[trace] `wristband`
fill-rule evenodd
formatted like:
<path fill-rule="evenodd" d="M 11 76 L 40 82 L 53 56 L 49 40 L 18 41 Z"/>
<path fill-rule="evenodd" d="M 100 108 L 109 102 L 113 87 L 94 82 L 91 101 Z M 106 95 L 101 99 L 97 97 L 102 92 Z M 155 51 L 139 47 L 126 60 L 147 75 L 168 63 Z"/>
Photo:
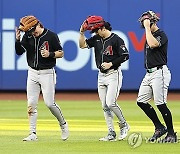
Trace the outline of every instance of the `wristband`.
<path fill-rule="evenodd" d="M 50 52 L 49 55 L 49 57 L 54 58 L 55 56 L 55 52 Z"/>

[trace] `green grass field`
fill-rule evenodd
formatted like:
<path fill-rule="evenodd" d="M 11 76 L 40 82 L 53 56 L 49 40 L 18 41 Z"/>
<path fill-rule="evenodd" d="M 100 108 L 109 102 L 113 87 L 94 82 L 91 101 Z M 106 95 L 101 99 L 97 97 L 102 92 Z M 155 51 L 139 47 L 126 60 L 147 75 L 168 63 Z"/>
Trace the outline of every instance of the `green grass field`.
<path fill-rule="evenodd" d="M 180 144 L 178 143 L 173 144 L 151 143 L 147 143 L 146 139 L 151 136 L 154 130 L 153 126 L 149 120 L 144 114 L 136 105 L 135 101 L 120 101 L 119 104 L 122 109 L 127 121 L 130 124 L 131 128 L 129 135 L 133 133 L 140 133 L 143 140 L 139 147 L 134 148 L 133 143 L 131 146 L 127 139 L 122 141 L 110 142 L 99 142 L 98 139 L 106 135 L 107 131 L 106 125 L 104 120 L 103 113 L 100 102 L 98 101 L 57 101 L 62 110 L 65 117 L 69 124 L 70 134 L 70 138 L 66 141 L 62 141 L 60 138 L 60 129 L 58 124 L 55 118 L 51 114 L 42 101 L 39 102 L 38 109 L 38 122 L 37 129 L 38 141 L 34 142 L 23 142 L 22 139 L 28 135 L 29 131 L 26 109 L 26 100 L 16 101 L 10 101 L 0 100 L 0 154 L 21 154 L 32 153 L 36 154 L 43 153 L 41 154 L 72 153 L 78 153 L 76 154 L 87 153 L 106 153 L 110 154 L 119 153 L 167 153 L 176 154 L 180 153 Z M 168 104 L 172 112 L 173 116 L 175 131 L 180 132 L 180 102 L 176 101 L 169 101 Z M 118 118 L 114 117 L 115 125 L 115 129 L 118 135 L 119 131 L 117 123 L 117 119 Z"/>

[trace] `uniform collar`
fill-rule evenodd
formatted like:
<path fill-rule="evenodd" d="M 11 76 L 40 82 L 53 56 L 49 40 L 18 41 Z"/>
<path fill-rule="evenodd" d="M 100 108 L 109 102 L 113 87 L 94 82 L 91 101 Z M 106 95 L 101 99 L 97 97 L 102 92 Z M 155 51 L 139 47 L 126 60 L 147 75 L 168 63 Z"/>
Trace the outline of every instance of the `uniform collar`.
<path fill-rule="evenodd" d="M 47 29 L 45 27 L 44 30 L 42 34 L 40 36 L 44 35 L 47 31 Z"/>
<path fill-rule="evenodd" d="M 108 37 L 102 40 L 104 41 L 109 39 L 110 38 L 114 35 L 114 33 L 110 33 L 112 34 Z"/>

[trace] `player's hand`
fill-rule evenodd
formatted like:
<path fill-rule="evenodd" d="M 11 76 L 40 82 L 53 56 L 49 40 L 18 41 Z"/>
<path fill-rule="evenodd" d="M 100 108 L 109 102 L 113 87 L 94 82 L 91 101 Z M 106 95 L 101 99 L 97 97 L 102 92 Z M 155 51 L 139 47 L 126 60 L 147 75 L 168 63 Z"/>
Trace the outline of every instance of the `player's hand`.
<path fill-rule="evenodd" d="M 49 53 L 50 54 L 48 50 L 42 48 L 41 51 L 41 53 L 42 57 L 46 58 L 49 57 Z"/>
<path fill-rule="evenodd" d="M 20 31 L 17 27 L 15 28 L 16 34 L 16 40 L 18 40 L 19 41 L 21 36 Z"/>
<path fill-rule="evenodd" d="M 84 34 L 85 31 L 82 25 L 81 24 L 80 30 L 80 34 Z"/>
<path fill-rule="evenodd" d="M 85 21 L 84 21 L 80 27 L 80 34 L 84 34 L 84 33 L 86 30 L 87 25 Z"/>
<path fill-rule="evenodd" d="M 108 62 L 103 62 L 101 65 L 101 67 L 105 70 L 109 69 L 112 65 L 112 62 L 106 63 Z"/>
<path fill-rule="evenodd" d="M 150 28 L 150 20 L 149 19 L 145 19 L 143 22 L 144 27 L 146 28 Z"/>

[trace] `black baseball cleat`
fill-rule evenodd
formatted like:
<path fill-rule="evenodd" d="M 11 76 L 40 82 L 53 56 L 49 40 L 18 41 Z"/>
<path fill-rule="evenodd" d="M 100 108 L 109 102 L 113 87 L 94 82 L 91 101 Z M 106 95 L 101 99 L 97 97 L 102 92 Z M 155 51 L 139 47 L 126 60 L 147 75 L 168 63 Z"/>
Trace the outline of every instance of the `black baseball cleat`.
<path fill-rule="evenodd" d="M 176 133 L 178 132 L 173 133 L 175 134 L 167 134 L 167 135 L 162 141 L 162 143 L 176 143 L 177 141 L 177 137 Z"/>
<path fill-rule="evenodd" d="M 167 133 L 167 128 L 165 127 L 161 127 L 163 128 L 156 128 L 155 131 L 153 135 L 149 140 L 149 142 L 154 142 L 155 141 L 162 136 Z"/>

